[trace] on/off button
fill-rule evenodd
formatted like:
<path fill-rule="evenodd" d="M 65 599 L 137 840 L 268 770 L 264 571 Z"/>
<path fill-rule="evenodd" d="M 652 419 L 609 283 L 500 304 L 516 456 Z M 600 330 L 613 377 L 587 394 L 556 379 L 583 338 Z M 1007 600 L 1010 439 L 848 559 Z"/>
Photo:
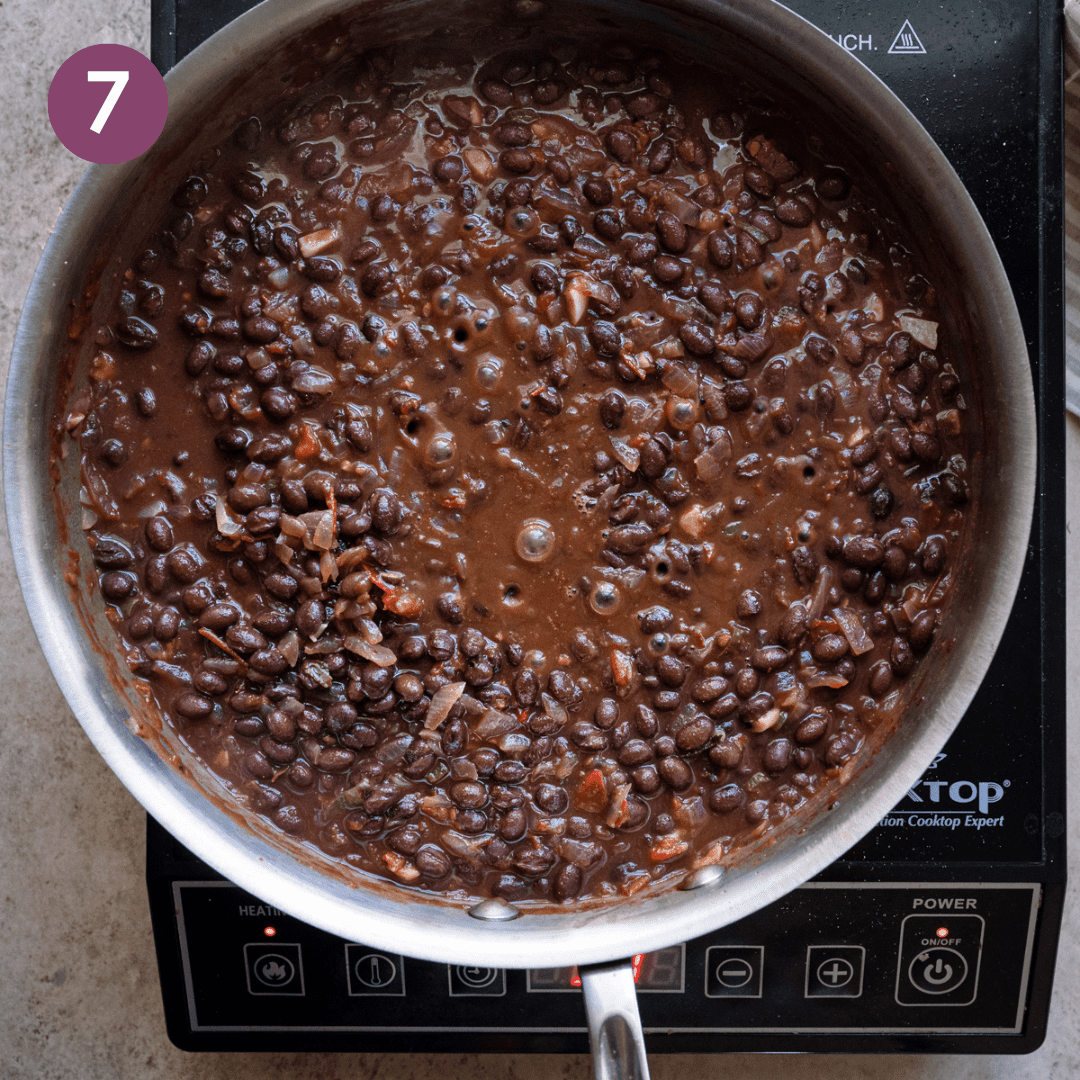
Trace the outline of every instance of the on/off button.
<path fill-rule="evenodd" d="M 910 915 L 904 919 L 901 928 L 896 994 L 898 1004 L 908 1006 L 961 1006 L 973 1003 L 977 995 L 979 969 L 983 945 L 984 919 L 979 915 L 939 913 Z"/>

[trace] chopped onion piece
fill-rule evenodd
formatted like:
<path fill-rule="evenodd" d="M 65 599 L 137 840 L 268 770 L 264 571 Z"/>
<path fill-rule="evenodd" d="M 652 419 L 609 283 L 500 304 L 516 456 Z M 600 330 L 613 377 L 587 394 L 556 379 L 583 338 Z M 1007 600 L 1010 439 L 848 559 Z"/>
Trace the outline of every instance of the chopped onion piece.
<path fill-rule="evenodd" d="M 152 502 L 138 512 L 138 518 L 143 519 L 157 516 L 166 512 L 168 508 L 163 500 L 158 499 Z"/>
<path fill-rule="evenodd" d="M 567 722 L 568 716 L 566 709 L 548 693 L 544 692 L 541 695 L 541 701 L 544 712 L 551 719 L 561 726 Z"/>
<path fill-rule="evenodd" d="M 605 822 L 609 827 L 618 828 L 624 825 L 629 821 L 630 815 L 628 799 L 632 786 L 629 782 L 615 786 L 608 804 L 607 811 L 605 815 Z"/>
<path fill-rule="evenodd" d="M 394 665 L 397 661 L 397 656 L 386 646 L 370 644 L 358 635 L 350 635 L 345 638 L 345 647 L 350 651 L 374 663 L 378 666 L 385 668 Z"/>
<path fill-rule="evenodd" d="M 420 877 L 420 872 L 411 861 L 392 851 L 388 851 L 383 854 L 383 859 L 392 873 L 402 881 L 410 882 Z"/>
<path fill-rule="evenodd" d="M 695 503 L 680 515 L 679 522 L 682 529 L 695 540 L 701 540 L 709 529 L 710 519 L 705 508 Z"/>
<path fill-rule="evenodd" d="M 838 689 L 848 684 L 847 679 L 837 674 L 825 672 L 819 672 L 806 678 L 806 686 L 810 688 L 828 687 L 834 689 Z"/>
<path fill-rule="evenodd" d="M 815 622 L 821 617 L 836 578 L 835 571 L 830 565 L 826 564 L 820 570 L 817 584 L 808 614 L 808 623 Z"/>
<path fill-rule="evenodd" d="M 291 384 L 293 390 L 303 393 L 326 394 L 332 393 L 336 385 L 336 378 L 331 374 L 320 367 L 312 367 L 298 376 Z"/>
<path fill-rule="evenodd" d="M 596 843 L 571 839 L 563 837 L 554 845 L 563 859 L 582 869 L 587 869 L 598 862 L 603 857 L 600 848 Z"/>
<path fill-rule="evenodd" d="M 902 329 L 927 349 L 937 349 L 938 326 L 937 322 L 922 319 L 911 316 L 901 315 L 897 318 Z"/>
<path fill-rule="evenodd" d="M 293 549 L 290 547 L 283 537 L 279 537 L 275 543 L 274 548 L 275 554 L 280 561 L 287 566 L 291 566 L 293 561 L 294 555 Z"/>
<path fill-rule="evenodd" d="M 231 509 L 221 496 L 215 496 L 216 523 L 218 531 L 224 536 L 233 537 L 243 535 L 246 526 Z"/>
<path fill-rule="evenodd" d="M 338 567 L 337 562 L 333 554 L 329 551 L 324 551 L 320 557 L 320 575 L 321 579 L 324 584 L 331 580 L 336 581 L 338 577 Z"/>
<path fill-rule="evenodd" d="M 512 757 L 524 754 L 531 744 L 529 737 L 521 732 L 511 732 L 502 736 L 496 743 L 502 753 L 508 756 Z"/>
<path fill-rule="evenodd" d="M 695 870 L 720 862 L 730 847 L 732 841 L 732 837 L 721 837 L 705 849 L 694 859 L 692 866 Z"/>
<path fill-rule="evenodd" d="M 693 460 L 699 479 L 707 483 L 712 483 L 723 475 L 723 465 L 730 460 L 733 454 L 733 446 L 731 437 L 725 427 L 712 429 L 721 433 L 706 449 Z"/>
<path fill-rule="evenodd" d="M 632 657 L 628 653 L 613 648 L 611 656 L 611 665 L 615 683 L 619 688 L 629 686 L 633 678 L 634 664 Z"/>
<path fill-rule="evenodd" d="M 312 546 L 317 550 L 328 552 L 335 544 L 336 523 L 333 511 L 327 510 L 319 514 L 312 538 Z"/>
<path fill-rule="evenodd" d="M 672 795 L 673 811 L 672 815 L 677 822 L 692 830 L 701 826 L 706 820 L 707 812 L 701 796 L 694 796 L 687 798 L 682 798 L 677 795 Z"/>
<path fill-rule="evenodd" d="M 478 836 L 466 836 L 454 830 L 447 829 L 442 835 L 441 840 L 443 845 L 454 854 L 460 857 L 473 862 L 479 862 L 482 857 L 484 849 L 491 838 L 490 834 L 482 834 Z"/>
<path fill-rule="evenodd" d="M 696 377 L 685 365 L 676 361 L 667 364 L 661 376 L 661 381 L 663 385 L 677 395 L 696 401 L 699 395 L 698 384 Z"/>
<path fill-rule="evenodd" d="M 859 655 L 871 650 L 874 642 L 866 632 L 857 614 L 847 607 L 837 607 L 832 610 L 832 616 L 840 627 L 854 654 Z"/>
<path fill-rule="evenodd" d="M 461 696 L 465 689 L 466 683 L 462 681 L 445 685 L 437 690 L 433 695 L 424 722 L 424 728 L 428 731 L 434 731 L 443 723 L 451 709 Z"/>
<path fill-rule="evenodd" d="M 638 469 L 640 462 L 640 451 L 630 446 L 628 437 L 618 437 L 613 435 L 609 437 L 613 449 L 613 453 L 617 460 L 630 472 L 634 472 Z"/>
<path fill-rule="evenodd" d="M 288 514 L 282 513 L 279 519 L 279 527 L 283 535 L 303 540 L 307 536 L 307 531 L 303 522 L 299 519 Z"/>
<path fill-rule="evenodd" d="M 783 721 L 784 717 L 784 713 L 778 707 L 774 707 L 761 716 L 751 722 L 751 727 L 754 732 L 761 732 L 775 727 Z"/>
<path fill-rule="evenodd" d="M 338 226 L 335 222 L 334 226 L 314 231 L 299 238 L 298 245 L 302 255 L 306 259 L 332 247 L 337 244 L 341 236 Z"/>
<path fill-rule="evenodd" d="M 487 183 L 494 177 L 495 166 L 490 156 L 485 151 L 475 148 L 470 148 L 463 151 L 462 155 L 472 175 L 482 183 Z"/>
<path fill-rule="evenodd" d="M 298 633 L 294 630 L 290 630 L 279 642 L 277 647 L 287 661 L 290 668 L 295 666 L 299 657 L 300 641 Z M 290 701 L 295 699 L 285 699 Z"/>
<path fill-rule="evenodd" d="M 701 216 L 701 208 L 696 204 L 670 187 L 666 187 L 660 192 L 659 200 L 666 209 L 677 217 L 682 224 L 697 227 Z"/>
<path fill-rule="evenodd" d="M 505 734 L 521 726 L 516 717 L 492 708 L 487 708 L 476 727 L 476 733 L 481 739 L 489 740 L 496 736 Z"/>

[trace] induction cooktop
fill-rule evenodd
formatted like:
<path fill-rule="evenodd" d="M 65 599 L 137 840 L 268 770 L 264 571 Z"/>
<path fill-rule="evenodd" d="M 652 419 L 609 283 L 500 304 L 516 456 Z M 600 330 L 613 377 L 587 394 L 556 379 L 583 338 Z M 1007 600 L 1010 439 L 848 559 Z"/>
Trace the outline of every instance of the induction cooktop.
<path fill-rule="evenodd" d="M 922 778 L 864 840 L 814 880 L 748 919 L 696 940 L 636 958 L 639 999 L 649 1052 L 797 1051 L 1027 1053 L 1044 1039 L 1065 887 L 1064 453 L 1061 82 L 1060 9 L 1052 0 L 792 0 L 791 7 L 868 66 L 909 106 L 949 157 L 982 213 L 1001 254 L 1020 309 L 1034 376 L 1040 428 L 1039 483 L 1032 535 L 1019 595 L 993 665 L 959 728 Z M 221 878 L 150 819 L 148 823 L 147 877 L 169 1035 L 187 1050 L 589 1051 L 575 969 L 515 970 L 433 964 L 335 937 L 291 918 Z M 153 0 L 152 59 L 163 73 L 218 28 L 253 5 L 246 0 Z"/>

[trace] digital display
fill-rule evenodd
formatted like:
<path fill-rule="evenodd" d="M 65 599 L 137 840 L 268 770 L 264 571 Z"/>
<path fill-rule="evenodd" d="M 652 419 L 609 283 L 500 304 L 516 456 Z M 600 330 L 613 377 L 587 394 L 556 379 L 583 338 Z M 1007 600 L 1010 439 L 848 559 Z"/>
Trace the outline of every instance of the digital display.
<path fill-rule="evenodd" d="M 680 993 L 684 991 L 684 945 L 679 945 L 652 952 L 634 956 L 635 981 L 639 992 Z M 576 966 L 547 969 L 530 969 L 528 973 L 528 992 L 580 992 L 581 980 Z"/>

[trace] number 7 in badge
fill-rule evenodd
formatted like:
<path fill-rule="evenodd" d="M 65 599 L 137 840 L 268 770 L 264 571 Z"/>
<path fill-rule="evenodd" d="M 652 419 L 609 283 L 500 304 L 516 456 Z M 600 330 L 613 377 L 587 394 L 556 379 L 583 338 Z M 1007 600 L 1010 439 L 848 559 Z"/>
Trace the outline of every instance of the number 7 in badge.
<path fill-rule="evenodd" d="M 67 59 L 54 76 L 48 93 L 48 114 L 54 132 L 68 150 L 87 161 L 101 164 L 126 162 L 141 155 L 153 145 L 164 127 L 168 110 L 168 95 L 164 80 L 147 57 L 125 46 L 105 44 L 86 47 Z"/>
<path fill-rule="evenodd" d="M 130 71 L 87 71 L 87 78 L 88 82 L 112 82 L 113 85 L 98 112 L 91 126 L 91 132 L 100 133 L 108 120 L 130 78 Z"/>

